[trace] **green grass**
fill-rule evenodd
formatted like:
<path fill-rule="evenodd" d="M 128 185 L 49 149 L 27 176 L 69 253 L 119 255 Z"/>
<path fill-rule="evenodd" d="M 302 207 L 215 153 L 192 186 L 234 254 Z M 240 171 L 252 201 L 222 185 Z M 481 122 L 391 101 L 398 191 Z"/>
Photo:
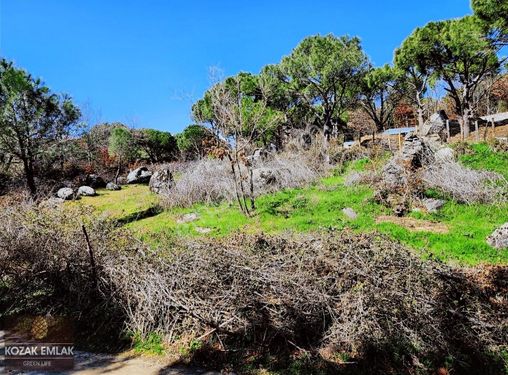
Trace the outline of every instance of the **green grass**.
<path fill-rule="evenodd" d="M 132 341 L 133 350 L 139 353 L 153 355 L 163 355 L 166 350 L 163 341 L 162 336 L 158 334 L 153 332 L 149 333 L 146 337 L 142 337 L 142 335 L 136 332 L 137 333 L 130 333 L 129 335 Z"/>
<path fill-rule="evenodd" d="M 120 191 L 112 191 L 104 189 L 96 189 L 98 196 L 92 197 L 82 197 L 79 201 L 74 201 L 68 204 L 80 205 L 83 204 L 93 207 L 98 213 L 103 214 L 115 219 L 120 219 L 136 213 L 144 211 L 158 204 L 159 200 L 157 196 L 149 191 L 148 187 L 143 185 L 124 185 Z"/>
<path fill-rule="evenodd" d="M 482 169 L 496 172 L 508 179 L 508 152 L 494 152 L 488 143 L 479 143 L 470 145 L 473 151 L 472 154 L 463 155 L 458 159 L 465 165 L 474 169 Z"/>
<path fill-rule="evenodd" d="M 225 203 L 213 206 L 197 205 L 190 208 L 163 211 L 153 216 L 129 222 L 126 226 L 132 230 L 139 238 L 155 246 L 166 246 L 167 240 L 176 237 L 214 236 L 219 237 L 226 236 L 236 231 L 273 234 L 286 231 L 299 232 L 306 232 L 318 230 L 339 230 L 347 228 L 357 231 L 371 231 L 376 230 L 404 243 L 417 250 L 425 257 L 432 257 L 448 262 L 472 265 L 481 263 L 496 264 L 508 264 L 508 252 L 496 250 L 487 245 L 485 239 L 496 227 L 508 221 L 508 205 L 464 205 L 449 201 L 438 213 L 432 214 L 416 212 L 409 215 L 417 219 L 445 223 L 449 229 L 448 233 L 417 232 L 393 223 L 375 223 L 376 216 L 390 214 L 386 208 L 374 202 L 372 189 L 365 186 L 348 187 L 343 184 L 344 174 L 327 177 L 308 187 L 297 189 L 290 189 L 259 197 L 256 201 L 257 207 L 256 214 L 252 217 L 245 217 L 236 206 Z M 137 211 L 142 211 L 158 203 L 157 197 L 149 191 L 145 185 L 126 186 L 122 191 L 112 192 L 101 191 L 99 197 L 83 198 L 79 204 L 92 204 L 99 213 L 110 215 L 116 219 L 131 215 Z M 198 214 L 199 220 L 187 223 L 176 222 L 183 214 L 192 212 Z M 358 170 L 371 167 L 368 161 L 360 160 L 349 166 L 348 170 Z M 352 207 L 358 214 L 358 218 L 354 220 L 348 218 L 340 211 L 346 207 Z M 212 230 L 206 234 L 199 233 L 202 228 Z"/>

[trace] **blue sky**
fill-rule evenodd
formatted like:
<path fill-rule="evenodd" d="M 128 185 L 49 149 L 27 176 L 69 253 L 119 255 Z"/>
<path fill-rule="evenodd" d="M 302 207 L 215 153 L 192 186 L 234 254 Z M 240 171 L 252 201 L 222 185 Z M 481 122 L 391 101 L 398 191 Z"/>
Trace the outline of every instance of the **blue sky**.
<path fill-rule="evenodd" d="M 200 97 L 209 84 L 208 69 L 212 66 L 219 66 L 227 76 L 241 71 L 258 72 L 263 65 L 277 62 L 288 53 L 306 36 L 314 34 L 356 35 L 360 37 L 365 50 L 376 65 L 391 62 L 393 51 L 415 27 L 424 25 L 427 21 L 458 17 L 471 13 L 468 0 L 429 0 L 422 2 L 404 0 L 322 1 L 283 0 L 230 1 L 96 0 L 0 0 L 0 54 L 44 80 L 54 91 L 69 93 L 92 121 L 121 121 L 136 127 L 150 127 L 177 133 L 190 123 L 190 105 Z"/>

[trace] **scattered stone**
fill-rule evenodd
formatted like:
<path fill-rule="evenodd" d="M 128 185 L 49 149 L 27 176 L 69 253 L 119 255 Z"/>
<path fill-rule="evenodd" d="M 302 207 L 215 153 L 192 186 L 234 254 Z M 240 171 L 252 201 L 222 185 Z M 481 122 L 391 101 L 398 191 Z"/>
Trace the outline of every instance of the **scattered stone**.
<path fill-rule="evenodd" d="M 121 186 L 116 184 L 112 182 L 108 182 L 106 186 L 106 189 L 109 190 L 121 190 Z"/>
<path fill-rule="evenodd" d="M 428 212 L 437 212 L 446 202 L 445 200 L 429 198 L 424 198 L 421 202 L 423 206 L 426 210 Z"/>
<path fill-rule="evenodd" d="M 129 173 L 127 177 L 127 182 L 128 184 L 141 183 L 147 183 L 149 182 L 152 175 L 152 172 L 149 171 L 147 167 L 139 167 Z"/>
<path fill-rule="evenodd" d="M 199 215 L 196 213 L 187 213 L 189 214 L 185 214 L 177 220 L 177 223 L 180 224 L 187 223 L 195 221 L 199 219 Z"/>
<path fill-rule="evenodd" d="M 86 186 L 82 186 L 78 188 L 77 195 L 80 196 L 94 196 L 96 195 L 96 191 L 92 187 Z"/>
<path fill-rule="evenodd" d="M 201 227 L 197 227 L 195 228 L 196 232 L 197 232 L 201 234 L 206 234 L 211 232 L 212 230 L 211 228 Z"/>
<path fill-rule="evenodd" d="M 155 172 L 150 179 L 149 184 L 149 189 L 153 192 L 159 194 L 168 195 L 170 191 L 174 184 L 173 175 L 169 169 L 165 168 L 166 169 L 161 169 Z"/>
<path fill-rule="evenodd" d="M 66 187 L 58 190 L 57 195 L 57 197 L 62 199 L 65 200 L 70 200 L 74 198 L 74 192 L 72 188 Z"/>
<path fill-rule="evenodd" d="M 359 216 L 358 215 L 352 208 L 347 207 L 342 209 L 342 213 L 350 219 L 355 219 Z"/>
<path fill-rule="evenodd" d="M 94 189 L 102 188 L 106 187 L 106 184 L 103 178 L 95 174 L 90 174 L 86 176 L 86 177 L 82 184 L 82 185 L 87 186 L 89 186 Z"/>
<path fill-rule="evenodd" d="M 497 249 L 508 249 L 508 222 L 507 222 L 495 230 L 487 239 L 487 243 L 491 246 Z"/>

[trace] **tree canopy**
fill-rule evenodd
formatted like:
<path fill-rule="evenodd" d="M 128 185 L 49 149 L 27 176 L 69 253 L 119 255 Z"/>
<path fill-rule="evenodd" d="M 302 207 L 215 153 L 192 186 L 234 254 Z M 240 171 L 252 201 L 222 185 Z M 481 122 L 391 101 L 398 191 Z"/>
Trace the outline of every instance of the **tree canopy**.
<path fill-rule="evenodd" d="M 454 100 L 456 110 L 462 117 L 464 132 L 465 137 L 469 132 L 469 119 L 473 112 L 472 99 L 476 89 L 485 76 L 496 73 L 499 67 L 499 62 L 492 42 L 486 39 L 481 25 L 475 16 L 467 16 L 460 19 L 449 20 L 429 23 L 421 28 L 417 28 L 404 42 L 402 48 L 396 52 L 396 62 L 401 62 L 406 71 L 414 71 L 421 75 L 430 76 L 441 79 L 445 84 L 445 89 Z"/>
<path fill-rule="evenodd" d="M 40 80 L 34 78 L 24 70 L 16 68 L 12 63 L 1 59 L 0 64 L 0 149 L 15 156 L 22 162 L 27 185 L 32 195 L 36 197 L 37 191 L 35 180 L 37 169 L 44 158 L 50 155 L 59 155 L 54 149 L 60 147 L 63 139 L 69 135 L 80 117 L 80 111 L 72 102 L 71 98 L 67 96 L 60 96 L 51 92 Z"/>
<path fill-rule="evenodd" d="M 344 123 L 341 117 L 355 102 L 359 93 L 361 78 L 368 65 L 368 60 L 362 49 L 359 38 L 346 36 L 338 37 L 330 34 L 325 36 L 316 35 L 305 38 L 292 52 L 289 56 L 284 57 L 279 66 L 281 79 L 285 82 L 293 100 L 292 106 L 302 107 L 310 111 L 315 123 L 320 126 L 325 135 L 330 135 L 333 127 L 337 127 Z"/>
<path fill-rule="evenodd" d="M 505 0 L 472 0 L 472 7 L 476 16 L 481 20 L 484 30 L 488 32 L 493 41 L 501 45 L 508 45 L 508 2 Z"/>
<path fill-rule="evenodd" d="M 136 144 L 145 152 L 152 163 L 174 161 L 178 156 L 178 147 L 176 139 L 171 133 L 153 129 L 143 129 L 135 132 Z"/>

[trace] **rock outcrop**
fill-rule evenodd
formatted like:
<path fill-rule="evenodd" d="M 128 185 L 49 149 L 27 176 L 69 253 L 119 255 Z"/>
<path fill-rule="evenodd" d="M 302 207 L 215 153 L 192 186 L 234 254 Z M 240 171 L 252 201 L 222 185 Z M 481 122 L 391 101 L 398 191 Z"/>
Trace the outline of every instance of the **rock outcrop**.
<path fill-rule="evenodd" d="M 149 183 L 150 179 L 153 173 L 149 171 L 147 167 L 140 167 L 138 168 L 137 168 L 132 171 L 130 171 L 127 177 L 127 182 L 128 184 L 143 183 Z"/>
<path fill-rule="evenodd" d="M 166 169 L 161 169 L 156 171 L 151 177 L 149 183 L 149 187 L 152 192 L 159 194 L 167 195 L 170 191 L 174 184 L 173 175 L 169 169 L 165 168 Z"/>
<path fill-rule="evenodd" d="M 446 121 L 448 118 L 445 111 L 441 110 L 431 116 L 427 122 L 423 126 L 420 130 L 420 135 L 426 137 L 433 135 L 437 135 L 442 141 L 446 141 Z"/>

